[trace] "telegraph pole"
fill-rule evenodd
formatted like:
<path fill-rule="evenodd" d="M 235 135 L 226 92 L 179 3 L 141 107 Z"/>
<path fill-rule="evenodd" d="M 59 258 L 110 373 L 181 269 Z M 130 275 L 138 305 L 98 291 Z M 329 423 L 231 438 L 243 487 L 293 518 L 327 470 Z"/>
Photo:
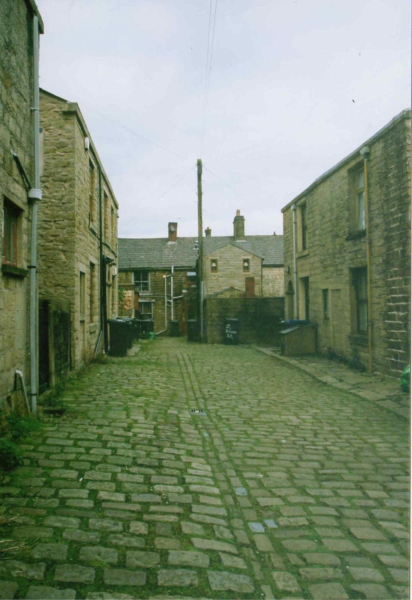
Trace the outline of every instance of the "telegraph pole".
<path fill-rule="evenodd" d="M 198 278 L 199 292 L 198 296 L 199 300 L 199 329 L 200 341 L 203 341 L 203 233 L 202 210 L 202 159 L 197 159 L 197 175 L 198 197 L 198 247 L 199 251 L 198 262 Z"/>

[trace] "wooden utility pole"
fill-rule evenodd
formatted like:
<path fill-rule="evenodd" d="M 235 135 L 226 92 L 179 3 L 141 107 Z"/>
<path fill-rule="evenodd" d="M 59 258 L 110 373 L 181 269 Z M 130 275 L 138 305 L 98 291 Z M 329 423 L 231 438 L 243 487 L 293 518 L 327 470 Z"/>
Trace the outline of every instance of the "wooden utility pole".
<path fill-rule="evenodd" d="M 197 174 L 198 196 L 198 249 L 199 253 L 198 258 L 198 286 L 199 294 L 198 292 L 199 306 L 199 329 L 200 341 L 203 341 L 203 232 L 202 209 L 202 163 L 201 159 L 197 159 Z"/>

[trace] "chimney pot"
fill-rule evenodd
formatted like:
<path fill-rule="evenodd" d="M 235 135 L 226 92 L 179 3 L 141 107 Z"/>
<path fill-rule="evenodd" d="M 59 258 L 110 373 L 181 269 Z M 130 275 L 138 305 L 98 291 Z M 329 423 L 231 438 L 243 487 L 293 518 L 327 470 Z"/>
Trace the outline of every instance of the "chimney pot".
<path fill-rule="evenodd" d="M 175 222 L 169 222 L 168 227 L 168 238 L 169 242 L 176 242 L 177 240 L 177 223 Z"/>
<path fill-rule="evenodd" d="M 240 210 L 237 210 L 236 212 L 236 216 L 241 216 Z"/>

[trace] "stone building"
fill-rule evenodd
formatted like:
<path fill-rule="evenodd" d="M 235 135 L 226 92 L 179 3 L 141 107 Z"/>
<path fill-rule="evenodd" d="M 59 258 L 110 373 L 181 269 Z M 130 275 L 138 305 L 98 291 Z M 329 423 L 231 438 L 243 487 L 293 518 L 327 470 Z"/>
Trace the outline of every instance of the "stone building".
<path fill-rule="evenodd" d="M 34 47 L 38 39 L 38 33 L 43 33 L 43 23 L 34 0 L 1 0 L 0 5 L 0 173 L 1 243 L 2 256 L 0 280 L 0 405 L 6 399 L 11 401 L 15 387 L 15 374 L 17 370 L 23 374 L 27 388 L 30 386 L 29 319 L 29 294 L 30 290 L 29 275 L 31 240 L 31 226 L 34 203 L 28 199 L 31 189 L 36 187 L 34 151 L 35 153 L 35 88 L 37 80 L 38 63 L 35 58 Z"/>
<path fill-rule="evenodd" d="M 205 298 L 212 295 L 245 297 L 283 297 L 283 237 L 275 234 L 273 236 L 257 235 L 249 236 L 245 235 L 245 220 L 238 210 L 234 219 L 233 236 L 221 236 L 213 237 L 210 228 L 206 229 L 205 233 L 203 254 L 204 258 L 203 265 L 204 293 Z"/>
<path fill-rule="evenodd" d="M 402 112 L 361 146 L 324 174 L 283 209 L 284 222 L 286 318 L 308 319 L 317 325 L 318 349 L 319 353 L 339 356 L 351 363 L 371 370 L 398 376 L 410 361 L 410 110 Z"/>
<path fill-rule="evenodd" d="M 107 319 L 117 315 L 117 230 L 118 204 L 78 105 L 41 89 L 40 98 L 44 156 L 44 169 L 42 178 L 43 200 L 39 214 L 39 281 L 41 314 L 40 331 L 44 341 L 41 345 L 40 363 L 43 370 L 40 375 L 43 386 L 53 385 L 69 370 L 76 370 L 108 346 Z"/>
<path fill-rule="evenodd" d="M 154 332 L 168 331 L 172 319 L 179 321 L 181 331 L 186 334 L 187 320 L 196 317 L 196 302 L 193 298 L 193 291 L 196 285 L 197 238 L 193 237 L 177 238 L 177 223 L 168 223 L 168 238 L 119 239 L 119 285 L 122 299 L 119 313 L 126 317 L 140 316 L 154 319 Z M 190 299 L 188 302 L 184 301 L 186 295 Z"/>
<path fill-rule="evenodd" d="M 154 327 L 156 332 L 167 330 L 172 318 L 172 267 L 173 269 L 173 318 L 179 321 L 181 333 L 187 333 L 187 320 L 197 318 L 197 277 L 198 237 L 177 237 L 177 223 L 168 223 L 168 238 L 142 239 L 119 239 L 119 285 L 124 298 L 119 312 L 125 316 L 133 316 L 139 312 L 154 318 Z M 234 219 L 234 236 L 213 237 L 208 227 L 203 238 L 203 266 L 204 296 L 217 295 L 224 297 L 279 297 L 283 295 L 283 247 L 282 236 L 245 236 L 244 217 L 239 214 Z"/>

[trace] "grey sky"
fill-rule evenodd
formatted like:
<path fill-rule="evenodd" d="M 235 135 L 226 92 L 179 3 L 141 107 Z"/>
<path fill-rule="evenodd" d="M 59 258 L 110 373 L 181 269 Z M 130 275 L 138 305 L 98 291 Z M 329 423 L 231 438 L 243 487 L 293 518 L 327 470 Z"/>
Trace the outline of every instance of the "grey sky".
<path fill-rule="evenodd" d="M 197 235 L 196 159 L 204 159 L 204 223 L 216 235 L 230 235 L 236 208 L 246 216 L 246 234 L 269 234 L 282 231 L 281 207 L 410 104 L 410 0 L 217 0 L 216 22 L 207 106 L 204 112 L 207 49 L 210 6 L 214 15 L 215 0 L 63 0 L 37 0 L 46 28 L 41 40 L 41 86 L 50 92 L 79 103 L 120 205 L 119 237 L 166 237 L 168 221 L 179 221 L 179 235 Z"/>

